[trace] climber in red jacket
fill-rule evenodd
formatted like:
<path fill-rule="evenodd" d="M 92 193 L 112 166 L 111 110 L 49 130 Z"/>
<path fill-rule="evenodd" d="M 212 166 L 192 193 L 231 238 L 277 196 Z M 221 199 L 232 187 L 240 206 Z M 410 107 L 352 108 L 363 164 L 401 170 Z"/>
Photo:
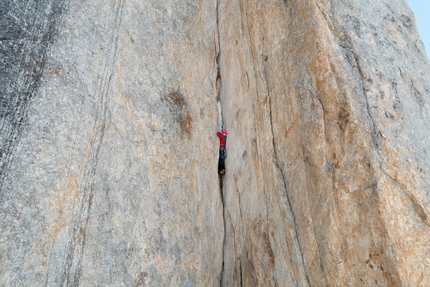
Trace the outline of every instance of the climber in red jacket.
<path fill-rule="evenodd" d="M 218 171 L 220 175 L 226 174 L 225 173 L 225 166 L 224 161 L 227 155 L 226 152 L 226 148 L 227 132 L 226 130 L 222 130 L 222 131 L 217 133 L 218 138 L 219 136 L 220 144 L 220 149 L 219 158 Z"/>

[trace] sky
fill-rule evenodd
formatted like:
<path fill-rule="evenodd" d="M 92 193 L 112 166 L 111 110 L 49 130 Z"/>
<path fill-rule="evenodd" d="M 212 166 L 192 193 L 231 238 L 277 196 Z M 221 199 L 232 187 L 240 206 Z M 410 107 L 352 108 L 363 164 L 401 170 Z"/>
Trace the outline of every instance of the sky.
<path fill-rule="evenodd" d="M 413 12 L 415 16 L 417 23 L 419 32 L 422 40 L 426 48 L 427 55 L 430 59 L 430 0 L 407 0 L 407 1 Z"/>

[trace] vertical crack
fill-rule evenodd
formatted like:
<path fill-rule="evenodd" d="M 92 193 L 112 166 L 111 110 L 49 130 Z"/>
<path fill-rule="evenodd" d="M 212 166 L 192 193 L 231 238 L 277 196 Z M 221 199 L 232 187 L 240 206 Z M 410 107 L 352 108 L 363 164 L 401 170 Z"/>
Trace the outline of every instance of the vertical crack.
<path fill-rule="evenodd" d="M 283 181 L 286 196 L 288 205 L 290 210 L 293 221 L 295 234 L 300 254 L 304 272 L 305 277 L 309 287 L 310 286 L 311 286 L 309 278 L 303 253 L 302 246 L 299 235 L 298 230 L 295 213 L 294 212 L 290 198 L 286 181 L 284 173 L 281 167 L 278 162 L 276 155 L 275 156 L 275 164 L 281 174 Z"/>
<path fill-rule="evenodd" d="M 225 253 L 224 251 L 226 239 L 226 229 L 225 210 L 225 204 L 223 192 L 223 176 L 219 175 L 220 193 L 222 203 L 223 225 L 224 235 L 223 235 L 222 254 L 222 263 L 221 272 L 219 277 L 220 283 L 220 287 L 222 286 L 224 270 L 225 260 Z"/>
<path fill-rule="evenodd" d="M 239 271 L 240 281 L 239 279 L 240 287 L 243 287 L 243 276 L 242 265 L 240 259 L 238 259 Z"/>
<path fill-rule="evenodd" d="M 273 126 L 272 100 L 270 88 L 267 75 L 266 66 L 263 64 L 265 79 L 268 91 L 269 107 L 270 125 L 272 136 L 272 142 L 274 153 L 274 162 L 276 167 L 279 171 L 282 177 L 286 197 L 288 206 L 291 213 L 291 216 L 293 220 L 294 228 L 294 234 L 296 238 L 301 258 L 304 274 L 309 287 L 311 286 L 309 278 L 303 253 L 302 246 L 300 239 L 297 225 L 296 218 L 292 205 L 288 190 L 286 179 L 284 172 L 281 166 L 280 166 L 277 152 L 276 148 L 274 131 Z"/>
<path fill-rule="evenodd" d="M 216 31 L 217 35 L 216 40 L 216 50 L 217 54 L 215 59 L 217 71 L 216 80 L 216 94 L 217 104 L 219 115 L 219 130 L 221 131 L 223 128 L 222 105 L 221 104 L 221 95 L 222 85 L 220 60 L 221 48 L 220 21 L 219 23 L 220 13 L 219 8 L 220 4 L 220 0 L 216 0 Z M 223 231 L 222 258 L 222 265 L 219 280 L 220 287 L 223 285 L 223 281 L 225 261 L 225 254 L 226 232 L 226 225 L 225 212 L 226 212 L 224 196 L 224 188 L 223 176 L 218 174 L 219 177 L 220 195 L 222 206 L 222 215 Z"/>
<path fill-rule="evenodd" d="M 221 175 L 218 173 L 219 178 L 220 194 L 221 201 L 222 205 L 222 211 L 223 219 L 222 217 L 223 224 L 223 228 L 224 236 L 223 234 L 222 254 L 222 266 L 220 276 L 220 286 L 222 286 L 223 277 L 224 271 L 225 260 L 225 256 L 224 249 L 225 251 L 226 233 L 226 210 L 224 196 L 224 185 L 223 176 L 225 175 Z M 220 102 L 218 101 L 220 120 L 220 129 L 222 129 L 222 112 Z"/>
<path fill-rule="evenodd" d="M 221 175 L 218 173 L 219 178 L 220 194 L 221 201 L 222 205 L 222 211 L 223 219 L 222 217 L 223 225 L 223 232 L 224 230 L 222 249 L 222 266 L 220 276 L 220 286 L 222 286 L 224 267 L 225 256 L 224 251 L 226 239 L 226 225 L 225 212 L 226 212 L 224 196 L 224 185 L 223 176 L 225 175 Z M 224 129 L 223 128 L 222 114 L 221 103 L 222 102 L 218 101 L 217 104 L 218 105 L 220 130 Z"/>

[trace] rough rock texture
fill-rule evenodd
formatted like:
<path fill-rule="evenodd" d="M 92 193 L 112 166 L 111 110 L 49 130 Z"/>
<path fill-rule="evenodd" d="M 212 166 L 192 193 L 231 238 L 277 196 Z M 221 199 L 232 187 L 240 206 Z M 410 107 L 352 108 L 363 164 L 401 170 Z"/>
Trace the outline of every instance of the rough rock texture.
<path fill-rule="evenodd" d="M 404 1 L 276 1 L 269 2 L 222 1 L 219 10 L 221 38 L 221 76 L 223 85 L 221 96 L 226 124 L 230 132 L 228 168 L 224 189 L 226 228 L 225 261 L 223 286 L 344 286 L 430 286 L 430 195 L 429 126 L 430 76 L 429 63 L 417 34 L 412 16 Z"/>
<path fill-rule="evenodd" d="M 11 4 L 6 14 L 12 17 L 15 10 L 21 10 L 20 26 L 25 27 L 26 13 L 38 13 L 33 18 L 41 22 L 58 21 L 55 40 L 48 50 L 43 46 L 40 66 L 26 62 L 13 70 L 6 66 L 1 68 L 11 73 L 4 79 L 13 85 L 2 99 L 12 107 L 2 107 L 5 115 L 17 114 L 20 109 L 26 109 L 26 118 L 20 126 L 3 124 L 1 133 L 6 143 L 6 168 L 2 175 L 0 221 L 0 286 L 209 286 L 218 285 L 222 264 L 223 225 L 221 200 L 217 171 L 217 143 L 212 133 L 217 129 L 216 86 L 216 3 L 212 1 L 155 1 L 69 1 L 58 20 L 51 17 L 54 2 L 33 4 L 40 10 L 31 11 L 23 4 Z M 7 42 L 20 42 L 31 51 L 39 49 L 39 38 L 33 39 L 32 32 L 17 34 L 13 30 L 1 44 L 12 54 Z M 21 92 L 22 80 L 31 82 L 28 93 Z M 33 70 L 43 69 L 42 77 L 32 77 Z M 22 95 L 29 97 L 15 104 L 11 99 Z M 15 59 L 6 54 L 7 65 L 14 66 Z M 35 29 L 37 38 L 49 32 Z"/>
<path fill-rule="evenodd" d="M 30 1 L 0 1 L 0 119 L 0 286 L 399 286 L 430 286 L 430 65 L 405 0 L 290 0 L 286 1 L 204 0 Z M 220 180 L 217 173 L 218 140 L 215 135 L 218 128 L 217 100 L 221 101 L 224 127 L 229 131 L 226 176 Z"/>

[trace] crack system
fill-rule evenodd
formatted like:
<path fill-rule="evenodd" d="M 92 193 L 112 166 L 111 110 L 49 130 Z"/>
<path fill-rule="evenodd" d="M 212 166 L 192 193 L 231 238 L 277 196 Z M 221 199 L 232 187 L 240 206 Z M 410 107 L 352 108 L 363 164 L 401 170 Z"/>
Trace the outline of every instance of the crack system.
<path fill-rule="evenodd" d="M 273 127 L 272 101 L 272 97 L 265 64 L 263 64 L 264 76 L 266 82 L 267 90 L 268 94 L 269 106 L 270 126 L 272 135 L 272 143 L 274 152 L 273 155 L 274 159 L 274 163 L 280 174 L 281 174 L 288 206 L 291 213 L 291 216 L 293 220 L 295 235 L 300 253 L 304 274 L 309 287 L 311 286 L 309 278 L 303 253 L 302 246 L 300 239 L 297 225 L 296 218 L 292 205 L 289 194 L 285 175 L 283 170 L 279 163 L 278 156 L 276 148 L 275 139 L 275 135 Z"/>
<path fill-rule="evenodd" d="M 216 0 L 216 29 L 217 37 L 215 38 L 216 44 L 216 55 L 215 62 L 217 71 L 216 80 L 216 97 L 219 115 L 219 126 L 220 132 L 223 128 L 222 108 L 221 99 L 221 95 L 222 79 L 221 81 L 220 62 L 221 39 L 220 30 L 219 13 L 220 0 Z M 224 191 L 223 184 L 224 186 L 223 176 L 218 174 L 219 178 L 220 195 L 222 207 L 222 216 L 223 231 L 222 256 L 222 262 L 221 271 L 219 277 L 219 285 L 222 286 L 223 282 L 225 258 L 226 228 L 225 209 Z"/>
<path fill-rule="evenodd" d="M 263 62 L 263 70 L 269 101 L 270 125 L 272 136 L 272 143 L 274 152 L 273 157 L 274 163 L 279 172 L 282 177 L 283 184 L 287 201 L 294 227 L 294 236 L 295 236 L 300 254 L 304 275 L 308 286 L 311 286 L 303 253 L 302 246 L 299 235 L 296 218 L 292 205 L 288 190 L 286 178 L 283 170 L 279 162 L 276 148 L 274 131 L 273 127 L 272 104 L 271 89 L 269 83 L 266 66 Z M 223 125 L 221 103 L 222 102 L 221 93 L 222 84 L 220 60 L 221 49 L 220 18 L 220 9 L 219 11 L 220 0 L 216 0 L 216 10 L 217 16 L 216 20 L 217 30 L 217 45 L 216 65 L 217 69 L 216 84 L 217 102 L 219 114 L 219 127 L 222 131 Z M 223 209 L 222 211 L 223 215 L 223 219 L 224 235 L 222 251 L 222 267 L 220 275 L 220 286 L 222 286 L 225 264 L 225 254 L 226 232 L 226 209 L 224 197 L 224 185 L 223 176 L 219 175 L 220 193 Z M 238 259 L 240 283 L 240 286 L 243 286 L 243 273 L 241 261 Z M 245 74 L 248 78 L 248 73 Z"/>

